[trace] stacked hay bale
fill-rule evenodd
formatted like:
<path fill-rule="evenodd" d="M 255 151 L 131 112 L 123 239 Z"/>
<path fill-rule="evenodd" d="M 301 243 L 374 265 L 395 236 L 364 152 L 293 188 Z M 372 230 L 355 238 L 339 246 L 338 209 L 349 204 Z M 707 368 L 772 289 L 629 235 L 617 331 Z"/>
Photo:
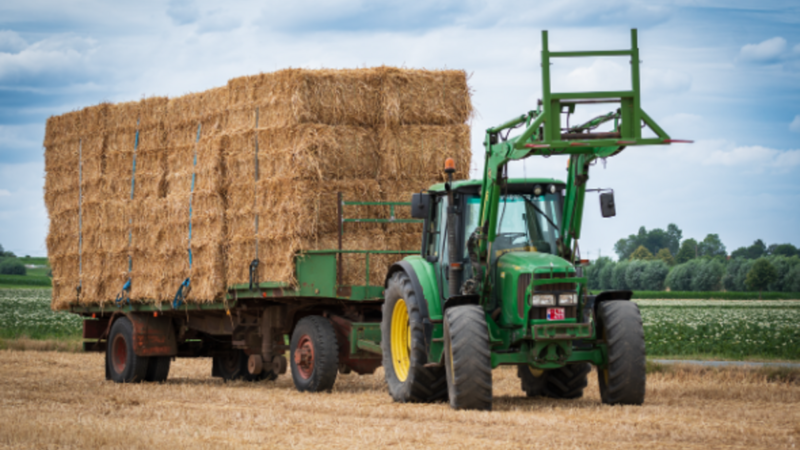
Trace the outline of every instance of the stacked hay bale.
<path fill-rule="evenodd" d="M 471 108 L 465 74 L 461 71 L 424 71 L 382 68 L 354 70 L 289 70 L 232 79 L 227 86 L 173 99 L 155 98 L 114 105 L 105 104 L 50 119 L 46 133 L 47 205 L 52 220 L 48 244 L 54 269 L 54 309 L 76 302 L 75 286 L 82 284 L 80 303 L 110 303 L 128 278 L 132 280 L 131 301 L 170 301 L 184 278 L 192 279 L 188 301 L 212 301 L 220 298 L 228 285 L 250 282 L 250 263 L 258 258 L 257 280 L 294 283 L 294 257 L 299 251 L 338 248 L 337 194 L 350 201 L 409 201 L 411 194 L 441 180 L 443 159 L 453 156 L 466 176 L 470 158 L 468 120 Z M 371 223 L 347 223 L 343 240 L 343 249 L 418 250 L 421 226 Z M 364 255 L 345 255 L 345 285 L 365 284 Z M 378 206 L 346 206 L 344 217 L 390 219 L 389 208 Z M 380 283 L 390 263 L 402 257 L 381 255 L 370 259 L 370 284 Z M 408 208 L 397 207 L 398 218 L 408 218 Z"/>

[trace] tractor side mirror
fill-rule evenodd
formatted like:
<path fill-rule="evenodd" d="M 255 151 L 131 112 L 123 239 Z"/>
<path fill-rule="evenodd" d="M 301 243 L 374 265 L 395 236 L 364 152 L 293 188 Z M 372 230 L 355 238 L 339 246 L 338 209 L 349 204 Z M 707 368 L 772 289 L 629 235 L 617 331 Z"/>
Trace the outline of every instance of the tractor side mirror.
<path fill-rule="evenodd" d="M 416 193 L 412 195 L 411 204 L 411 214 L 412 218 L 419 219 L 425 219 L 428 217 L 430 208 L 431 198 L 429 194 L 420 193 Z"/>
<path fill-rule="evenodd" d="M 603 193 L 599 195 L 600 200 L 601 212 L 603 218 L 613 217 L 616 215 L 615 204 L 613 190 L 612 192 Z"/>

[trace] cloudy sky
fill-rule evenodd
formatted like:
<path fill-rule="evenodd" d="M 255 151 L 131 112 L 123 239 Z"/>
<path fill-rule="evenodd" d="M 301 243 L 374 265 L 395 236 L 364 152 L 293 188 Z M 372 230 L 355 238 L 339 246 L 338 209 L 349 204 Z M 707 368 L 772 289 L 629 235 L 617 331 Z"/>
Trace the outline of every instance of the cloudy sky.
<path fill-rule="evenodd" d="M 615 241 L 645 226 L 649 229 L 675 222 L 687 237 L 702 239 L 707 233 L 718 233 L 729 252 L 760 238 L 769 243 L 800 243 L 800 6 L 796 1 L 679 0 L 675 1 L 582 0 L 404 1 L 337 0 L 276 2 L 226 2 L 189 0 L 124 2 L 27 0 L 0 3 L 0 244 L 18 254 L 44 255 L 48 218 L 43 202 L 43 135 L 47 117 L 102 102 L 134 100 L 151 95 L 175 96 L 223 85 L 232 77 L 292 67 L 315 68 L 351 68 L 386 64 L 418 68 L 456 68 L 468 71 L 477 113 L 473 121 L 473 178 L 481 173 L 483 130 L 534 108 L 541 93 L 539 57 L 541 29 L 550 29 L 551 50 L 628 48 L 630 27 L 638 27 L 642 66 L 642 107 L 674 138 L 696 140 L 692 145 L 632 148 L 594 167 L 589 186 L 615 189 L 618 217 L 601 220 L 595 193 L 588 200 L 581 246 L 590 257 L 612 254 Z M 622 58 L 557 61 L 553 67 L 554 88 L 569 90 L 606 89 L 630 86 L 628 61 Z M 566 160 L 537 158 L 514 164 L 511 175 L 564 177 Z"/>

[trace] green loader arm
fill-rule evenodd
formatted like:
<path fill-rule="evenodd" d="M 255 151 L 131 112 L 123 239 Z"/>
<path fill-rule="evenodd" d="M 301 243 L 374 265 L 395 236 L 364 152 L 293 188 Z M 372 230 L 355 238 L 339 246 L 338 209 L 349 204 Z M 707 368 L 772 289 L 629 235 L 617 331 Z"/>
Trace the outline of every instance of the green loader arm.
<path fill-rule="evenodd" d="M 490 269 L 486 266 L 496 235 L 500 194 L 507 178 L 506 167 L 510 161 L 520 160 L 533 156 L 570 155 L 562 223 L 558 244 L 558 255 L 575 264 L 575 247 L 580 236 L 584 200 L 590 164 L 597 159 L 616 155 L 627 146 L 646 145 L 661 145 L 686 141 L 674 140 L 640 108 L 639 55 L 636 29 L 631 29 L 631 48 L 627 50 L 549 52 L 547 31 L 542 31 L 542 64 L 543 95 L 539 106 L 534 110 L 487 130 L 484 144 L 486 151 L 481 197 L 479 225 L 473 236 L 477 241 L 475 258 L 484 268 L 480 281 L 481 304 L 491 297 Z M 616 91 L 553 93 L 550 88 L 550 58 L 589 57 L 600 57 L 604 56 L 630 56 L 632 89 L 628 91 Z M 573 113 L 578 104 L 615 103 L 620 106 L 617 110 L 591 120 L 580 126 L 562 129 L 561 113 Z M 523 126 L 524 130 L 519 136 L 502 140 L 502 132 Z M 599 125 L 614 120 L 612 132 L 593 132 Z M 642 138 L 643 123 L 656 134 L 656 138 Z"/>

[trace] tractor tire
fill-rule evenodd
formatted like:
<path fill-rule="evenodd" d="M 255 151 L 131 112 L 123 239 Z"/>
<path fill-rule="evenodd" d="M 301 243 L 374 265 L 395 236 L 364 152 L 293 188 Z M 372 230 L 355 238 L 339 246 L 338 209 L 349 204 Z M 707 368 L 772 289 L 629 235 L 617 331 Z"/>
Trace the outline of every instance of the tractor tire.
<path fill-rule="evenodd" d="M 528 397 L 536 397 L 544 395 L 543 394 L 547 378 L 546 371 L 535 369 L 526 364 L 520 364 L 518 367 L 518 376 L 521 382 L 521 387 Z"/>
<path fill-rule="evenodd" d="M 149 365 L 145 377 L 145 381 L 152 382 L 163 382 L 167 379 L 170 368 L 172 357 L 166 356 L 162 356 L 160 357 L 151 357 Z"/>
<path fill-rule="evenodd" d="M 565 366 L 558 369 L 554 369 L 546 371 L 546 383 L 542 395 L 552 398 L 561 399 L 576 399 L 582 397 L 584 388 L 588 385 L 587 376 L 591 369 L 590 363 L 578 363 Z"/>
<path fill-rule="evenodd" d="M 131 322 L 128 318 L 123 316 L 117 319 L 113 324 L 108 336 L 106 354 L 106 366 L 108 378 L 118 383 L 137 383 L 145 380 L 150 361 L 150 357 L 141 357 L 136 355 L 133 350 L 133 326 Z"/>
<path fill-rule="evenodd" d="M 278 376 L 270 370 L 263 370 L 258 374 L 251 374 L 248 370 L 248 361 L 249 357 L 242 349 L 232 349 L 224 356 L 219 356 L 213 357 L 213 361 L 214 369 L 212 373 L 226 381 L 243 380 L 241 381 L 254 382 L 264 380 L 275 380 Z"/>
<path fill-rule="evenodd" d="M 385 377 L 391 397 L 397 402 L 432 402 L 446 399 L 447 395 L 446 373 L 444 367 L 424 367 L 428 361 L 424 327 L 419 302 L 425 300 L 417 297 L 409 277 L 405 272 L 400 271 L 393 273 L 387 284 L 381 324 L 382 339 L 381 344 Z"/>
<path fill-rule="evenodd" d="M 638 307 L 635 303 L 628 301 L 606 301 L 599 305 L 599 314 L 601 338 L 606 342 L 608 351 L 608 366 L 598 368 L 598 378 L 602 403 L 613 405 L 619 404 L 634 405 L 640 405 L 644 402 L 646 382 L 646 354 L 642 321 Z"/>
<path fill-rule="evenodd" d="M 445 361 L 450 406 L 455 409 L 492 410 L 492 375 L 491 354 L 488 330 L 483 309 L 476 305 L 453 306 L 446 310 L 444 319 Z"/>
<path fill-rule="evenodd" d="M 292 376 L 297 390 L 301 392 L 315 392 L 330 391 L 335 383 L 339 367 L 338 358 L 338 344 L 334 329 L 330 321 L 322 316 L 306 316 L 298 322 L 292 334 L 290 359 Z"/>

